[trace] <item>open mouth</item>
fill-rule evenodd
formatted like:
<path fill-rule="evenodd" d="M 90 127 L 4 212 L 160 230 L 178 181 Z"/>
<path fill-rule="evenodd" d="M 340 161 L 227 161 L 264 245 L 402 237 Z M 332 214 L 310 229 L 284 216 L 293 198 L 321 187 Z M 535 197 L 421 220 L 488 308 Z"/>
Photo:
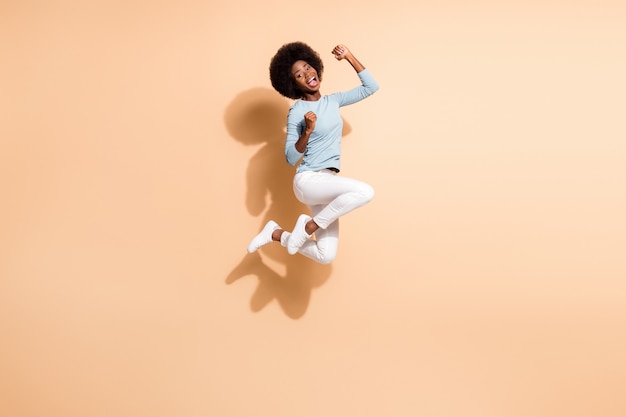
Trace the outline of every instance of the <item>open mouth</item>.
<path fill-rule="evenodd" d="M 313 86 L 317 85 L 318 81 L 317 83 L 317 78 L 315 77 L 311 77 L 307 82 L 307 83 L 309 86 Z"/>

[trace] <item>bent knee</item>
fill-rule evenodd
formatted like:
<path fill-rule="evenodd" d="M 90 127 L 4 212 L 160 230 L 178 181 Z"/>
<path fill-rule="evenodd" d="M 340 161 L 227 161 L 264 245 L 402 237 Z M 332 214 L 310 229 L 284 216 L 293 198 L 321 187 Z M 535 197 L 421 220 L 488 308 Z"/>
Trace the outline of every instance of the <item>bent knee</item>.
<path fill-rule="evenodd" d="M 318 263 L 325 265 L 332 263 L 336 257 L 337 253 L 336 249 L 334 250 L 323 250 L 319 251 L 315 259 Z"/>
<path fill-rule="evenodd" d="M 366 203 L 372 200 L 375 194 L 374 188 L 367 184 L 364 184 L 363 188 L 361 191 L 361 193 L 363 197 L 364 202 Z"/>
<path fill-rule="evenodd" d="M 316 259 L 317 262 L 324 265 L 327 265 L 333 262 L 336 257 L 336 255 L 332 255 L 330 256 L 323 256 Z"/>

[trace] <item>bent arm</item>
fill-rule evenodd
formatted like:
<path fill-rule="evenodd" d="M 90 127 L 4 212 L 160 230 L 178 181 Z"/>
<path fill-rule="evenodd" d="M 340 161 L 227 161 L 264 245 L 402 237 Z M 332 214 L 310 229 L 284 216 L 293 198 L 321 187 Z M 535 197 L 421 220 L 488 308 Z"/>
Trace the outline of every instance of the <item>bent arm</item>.
<path fill-rule="evenodd" d="M 361 81 L 361 86 L 353 89 L 347 92 L 338 94 L 340 106 L 352 104 L 361 100 L 369 96 L 378 90 L 379 88 L 378 84 L 364 66 L 345 45 L 339 44 L 332 51 L 332 52 L 337 60 L 344 60 L 348 61 L 357 73 Z"/>
<path fill-rule="evenodd" d="M 309 135 L 311 134 L 305 136 L 306 132 L 306 128 L 301 134 L 299 126 L 301 118 L 295 115 L 293 109 L 290 109 L 287 121 L 287 127 L 285 147 L 284 152 L 288 163 L 293 166 L 300 160 L 308 143 Z"/>

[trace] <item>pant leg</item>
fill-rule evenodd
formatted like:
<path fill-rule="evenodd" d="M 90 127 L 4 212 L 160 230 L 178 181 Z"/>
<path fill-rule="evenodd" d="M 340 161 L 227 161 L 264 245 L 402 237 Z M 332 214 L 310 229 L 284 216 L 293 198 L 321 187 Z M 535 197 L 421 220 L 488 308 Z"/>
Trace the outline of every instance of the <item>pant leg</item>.
<path fill-rule="evenodd" d="M 374 197 L 374 190 L 369 184 L 353 179 L 339 176 L 328 170 L 301 172 L 294 177 L 293 187 L 297 199 L 310 207 L 319 206 L 324 206 L 313 218 L 320 228 L 325 229 L 340 217 L 369 202 Z"/>
<path fill-rule="evenodd" d="M 339 220 L 336 220 L 325 229 L 320 228 L 315 233 L 315 239 L 308 239 L 299 250 L 299 253 L 321 264 L 330 264 L 336 257 L 338 247 L 339 231 Z M 325 206 L 322 205 L 318 206 L 310 206 L 311 211 L 314 216 L 318 214 Z"/>
<path fill-rule="evenodd" d="M 339 218 L 353 210 L 367 203 L 373 198 L 374 192 L 373 188 L 366 183 L 352 179 L 338 176 L 334 172 L 327 170 L 313 172 L 304 172 L 296 175 L 294 179 L 294 192 L 298 200 L 309 206 L 314 220 L 320 227 L 315 233 L 315 239 L 308 239 L 298 252 L 322 264 L 327 264 L 333 261 L 337 255 L 339 232 Z"/>

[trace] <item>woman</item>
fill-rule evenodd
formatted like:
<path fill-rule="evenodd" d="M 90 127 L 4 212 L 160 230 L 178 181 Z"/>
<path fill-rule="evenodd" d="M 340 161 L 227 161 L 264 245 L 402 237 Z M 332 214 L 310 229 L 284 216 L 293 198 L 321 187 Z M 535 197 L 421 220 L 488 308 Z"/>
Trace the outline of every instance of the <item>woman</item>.
<path fill-rule="evenodd" d="M 344 45 L 338 45 L 331 51 L 335 58 L 349 62 L 361 80 L 361 85 L 348 91 L 325 95 L 320 94 L 323 69 L 323 64 L 319 54 L 302 41 L 282 45 L 270 62 L 270 79 L 273 87 L 283 96 L 296 100 L 289 110 L 285 148 L 286 161 L 293 166 L 300 160 L 293 183 L 294 192 L 298 200 L 307 205 L 311 211 L 311 216 L 304 214 L 300 215 L 291 234 L 285 231 L 275 222 L 270 220 L 259 234 L 253 238 L 248 247 L 248 252 L 252 253 L 267 243 L 277 241 L 287 248 L 289 254 L 299 253 L 323 264 L 329 264 L 336 257 L 338 242 L 338 218 L 367 203 L 373 198 L 374 192 L 371 186 L 363 182 L 337 175 L 340 170 L 341 142 L 343 122 L 339 111 L 340 107 L 355 103 L 373 94 L 379 87 L 369 72 Z"/>

